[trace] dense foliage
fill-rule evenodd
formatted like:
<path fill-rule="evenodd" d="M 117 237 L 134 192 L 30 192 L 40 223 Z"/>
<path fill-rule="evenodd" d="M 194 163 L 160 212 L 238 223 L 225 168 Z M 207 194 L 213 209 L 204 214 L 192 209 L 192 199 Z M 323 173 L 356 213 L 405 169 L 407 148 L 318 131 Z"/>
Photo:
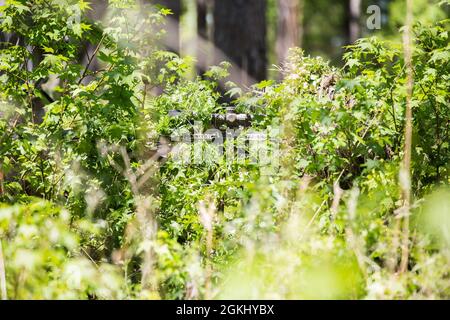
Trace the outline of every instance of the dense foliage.
<path fill-rule="evenodd" d="M 90 21 L 85 15 L 90 5 L 83 0 L 31 1 L 9 1 L 1 8 L 0 31 L 10 34 L 11 41 L 1 43 L 0 70 L 0 237 L 8 298 L 172 298 L 448 298 L 450 294 L 449 269 L 450 95 L 450 70 L 449 21 L 414 27 L 413 162 L 411 183 L 414 197 L 407 273 L 397 271 L 400 252 L 398 228 L 400 197 L 399 167 L 403 154 L 406 93 L 406 72 L 401 44 L 373 38 L 362 39 L 347 49 L 344 68 L 336 69 L 322 59 L 305 56 L 300 49 L 292 49 L 289 61 L 279 69 L 284 81 L 263 81 L 244 92 L 230 83 L 229 93 L 238 112 L 254 116 L 251 125 L 240 133 L 264 132 L 270 138 L 268 162 L 216 154 L 217 146 L 202 142 L 198 147 L 213 158 L 198 162 L 189 160 L 196 153 L 180 137 L 213 128 L 212 115 L 227 113 L 218 85 L 227 75 L 227 63 L 211 69 L 193 81 L 184 76 L 190 63 L 172 53 L 156 49 L 168 10 L 142 10 L 132 1 L 113 1 L 108 25 Z M 79 60 L 86 42 L 95 48 L 84 63 Z M 225 150 L 239 150 L 239 139 L 223 141 Z M 177 153 L 167 151 L 169 137 L 178 138 Z"/>

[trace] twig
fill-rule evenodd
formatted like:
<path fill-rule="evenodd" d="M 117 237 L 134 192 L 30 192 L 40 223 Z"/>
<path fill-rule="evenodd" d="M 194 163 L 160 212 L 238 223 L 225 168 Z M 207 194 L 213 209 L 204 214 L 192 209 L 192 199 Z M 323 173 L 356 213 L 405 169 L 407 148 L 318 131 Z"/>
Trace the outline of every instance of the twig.
<path fill-rule="evenodd" d="M 88 56 L 88 62 L 81 77 L 78 82 L 78 85 L 80 85 L 84 79 L 87 73 L 92 62 L 96 56 L 106 36 L 106 34 L 104 34 L 98 44 L 91 57 Z"/>
<path fill-rule="evenodd" d="M 321 204 L 314 214 L 313 216 L 308 223 L 305 229 L 306 232 L 310 227 L 317 216 L 320 212 L 322 208 L 325 204 L 327 202 L 326 198 Z"/>
<path fill-rule="evenodd" d="M 99 268 L 99 266 L 89 254 L 82 246 L 81 249 L 85 254 L 91 261 L 95 266 L 98 270 Z"/>

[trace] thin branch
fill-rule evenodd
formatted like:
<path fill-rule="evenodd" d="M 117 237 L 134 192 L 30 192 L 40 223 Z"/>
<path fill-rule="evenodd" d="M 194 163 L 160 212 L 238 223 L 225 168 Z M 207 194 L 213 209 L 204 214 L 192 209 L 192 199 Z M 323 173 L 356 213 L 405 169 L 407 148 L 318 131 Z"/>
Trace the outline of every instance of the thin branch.
<path fill-rule="evenodd" d="M 327 201 L 325 198 L 321 204 L 318 209 L 317 209 L 312 217 L 308 223 L 305 229 L 305 232 L 309 229 L 316 218 Z"/>
<path fill-rule="evenodd" d="M 81 247 L 81 249 L 84 253 L 95 266 L 98 270 L 99 269 L 99 265 L 95 261 L 83 247 Z"/>
<path fill-rule="evenodd" d="M 81 77 L 78 82 L 78 85 L 80 85 L 86 76 L 91 64 L 96 56 L 106 36 L 106 34 L 104 34 L 98 44 L 91 57 L 88 56 L 88 62 L 85 68 Z"/>

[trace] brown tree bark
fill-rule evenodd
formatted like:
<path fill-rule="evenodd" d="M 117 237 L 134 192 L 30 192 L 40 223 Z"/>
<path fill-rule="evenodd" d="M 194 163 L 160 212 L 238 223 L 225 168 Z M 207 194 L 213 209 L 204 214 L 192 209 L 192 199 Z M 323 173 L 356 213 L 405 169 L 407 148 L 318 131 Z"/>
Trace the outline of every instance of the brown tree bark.
<path fill-rule="evenodd" d="M 214 3 L 214 43 L 229 59 L 233 63 L 237 65 L 242 71 L 239 77 L 240 85 L 249 85 L 252 77 L 258 81 L 265 79 L 266 75 L 267 54 L 266 35 L 266 0 L 216 0 Z M 215 62 L 216 64 L 221 62 L 216 57 Z"/>
<path fill-rule="evenodd" d="M 281 63 L 285 61 L 288 55 L 289 49 L 293 47 L 301 47 L 303 35 L 303 8 L 304 0 L 278 0 L 278 17 L 277 38 L 276 47 L 278 62 Z"/>

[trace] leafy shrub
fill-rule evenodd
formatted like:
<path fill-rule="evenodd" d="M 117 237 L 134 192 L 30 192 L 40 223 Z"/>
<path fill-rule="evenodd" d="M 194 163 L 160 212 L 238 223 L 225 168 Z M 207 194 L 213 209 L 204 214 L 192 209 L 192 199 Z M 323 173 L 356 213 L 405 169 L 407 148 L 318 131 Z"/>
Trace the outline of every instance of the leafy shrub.
<path fill-rule="evenodd" d="M 8 282 L 7 292 L 12 299 L 75 299 L 98 298 L 105 299 L 120 298 L 124 296 L 124 284 L 119 269 L 111 265 L 100 262 L 96 262 L 88 259 L 87 247 L 83 247 L 81 241 L 81 233 L 85 233 L 92 237 L 102 229 L 100 224 L 91 224 L 86 221 L 77 222 L 73 223 L 69 212 L 45 201 L 40 200 L 26 204 L 0 208 L 0 234 L 4 251 L 4 257 Z"/>

